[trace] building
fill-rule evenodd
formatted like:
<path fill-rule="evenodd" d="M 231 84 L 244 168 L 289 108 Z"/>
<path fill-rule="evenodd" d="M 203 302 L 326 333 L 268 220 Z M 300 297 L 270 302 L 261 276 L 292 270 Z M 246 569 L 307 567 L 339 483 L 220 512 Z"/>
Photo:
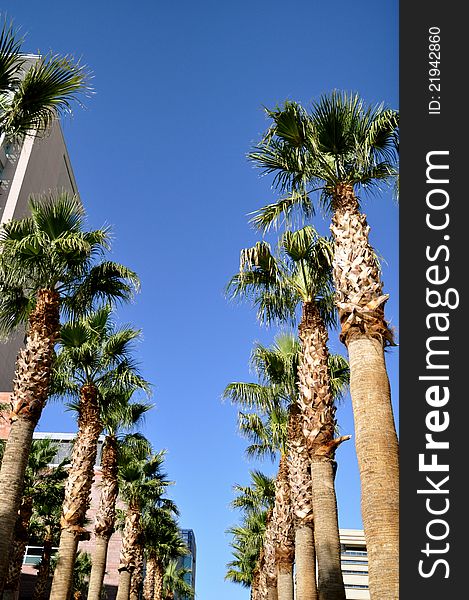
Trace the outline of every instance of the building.
<path fill-rule="evenodd" d="M 31 195 L 36 195 L 63 190 L 78 196 L 78 190 L 60 124 L 57 120 L 47 135 L 40 137 L 27 137 L 21 143 L 13 144 L 0 138 L 0 223 L 2 224 L 13 218 L 22 218 L 28 215 L 28 200 Z M 21 333 L 12 336 L 7 343 L 0 342 L 0 403 L 5 400 L 5 393 L 11 391 L 16 356 L 25 335 Z"/>
<path fill-rule="evenodd" d="M 190 570 L 184 577 L 186 581 L 192 588 L 195 593 L 196 564 L 196 545 L 194 531 L 191 529 L 181 529 L 181 535 L 190 553 L 178 560 L 178 567 Z M 174 600 L 185 600 L 187 599 L 176 594 Z"/>
<path fill-rule="evenodd" d="M 340 529 L 341 557 L 342 572 L 347 600 L 369 600 L 370 596 L 368 586 L 368 558 L 364 534 L 363 530 L 349 529 Z"/>

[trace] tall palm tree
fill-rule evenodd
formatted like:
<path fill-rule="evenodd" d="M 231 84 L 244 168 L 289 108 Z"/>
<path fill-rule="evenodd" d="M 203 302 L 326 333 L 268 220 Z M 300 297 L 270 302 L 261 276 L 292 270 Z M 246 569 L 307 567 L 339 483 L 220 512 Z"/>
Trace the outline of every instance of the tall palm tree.
<path fill-rule="evenodd" d="M 16 140 L 27 135 L 40 135 L 46 133 L 52 124 L 61 114 L 70 112 L 74 101 L 79 103 L 80 95 L 85 94 L 91 90 L 88 83 L 89 75 L 86 68 L 68 56 L 51 55 L 39 57 L 32 64 L 21 50 L 23 39 L 14 28 L 12 24 L 4 20 L 0 33 L 0 146 L 5 138 Z"/>
<path fill-rule="evenodd" d="M 109 247 L 109 232 L 105 229 L 90 231 L 84 230 L 84 212 L 77 198 L 63 193 L 56 196 L 45 196 L 30 200 L 31 216 L 20 220 L 13 220 L 3 225 L 0 231 L 0 333 L 8 333 L 16 327 L 26 324 L 25 347 L 20 350 L 16 363 L 10 414 L 11 428 L 0 470 L 0 592 L 2 591 L 7 567 L 7 557 L 20 504 L 25 471 L 34 430 L 48 397 L 55 345 L 58 339 L 61 307 L 87 307 L 97 298 L 130 299 L 139 279 L 131 270 L 112 262 L 98 263 L 96 259 Z"/>
<path fill-rule="evenodd" d="M 301 347 L 297 370 L 298 393 L 295 400 L 301 414 L 300 418 L 303 438 L 292 424 L 291 433 L 296 435 L 295 441 L 291 446 L 296 455 L 296 476 L 307 476 L 301 466 L 301 453 L 308 453 L 310 461 L 312 500 L 316 525 L 314 530 L 315 548 L 318 567 L 318 590 L 320 600 L 327 598 L 345 599 L 340 557 L 340 543 L 335 485 L 335 453 L 338 446 L 351 436 L 336 436 L 335 404 L 330 374 L 328 343 L 328 326 L 335 325 L 335 312 L 332 300 L 332 248 L 328 239 L 320 237 L 312 227 L 308 226 L 296 231 L 287 231 L 280 237 L 278 258 L 272 254 L 269 244 L 262 242 L 241 252 L 241 271 L 231 279 L 229 286 L 232 297 L 249 297 L 258 308 L 260 322 L 295 321 L 297 308 L 301 305 L 301 315 L 298 328 Z M 305 480 L 297 482 L 297 492 L 304 488 Z M 299 534 L 310 534 L 306 526 Z M 307 588 L 314 587 L 314 582 L 310 581 Z M 292 420 L 298 417 L 292 412 Z"/>
<path fill-rule="evenodd" d="M 66 484 L 61 523 L 62 529 L 58 551 L 59 559 L 54 573 L 51 594 L 58 597 L 69 598 L 73 579 L 73 566 L 80 538 L 85 532 L 84 527 L 85 517 L 89 504 L 96 460 L 98 439 L 103 429 L 102 417 L 107 410 L 113 411 L 127 401 L 125 393 L 136 389 L 149 390 L 149 384 L 142 378 L 132 360 L 132 344 L 141 333 L 130 327 L 116 328 L 111 319 L 112 307 L 107 305 L 65 324 L 61 328 L 54 370 L 54 382 L 59 392 L 72 395 L 75 401 L 68 405 L 78 414 L 78 431 L 73 447 L 68 478 Z"/>
<path fill-rule="evenodd" d="M 333 275 L 341 327 L 341 339 L 348 351 L 351 374 L 351 396 L 355 421 L 356 447 L 360 471 L 362 512 L 366 542 L 369 554 L 369 575 L 371 596 L 382 600 L 398 598 L 398 492 L 399 488 L 398 443 L 392 410 L 390 390 L 384 355 L 385 346 L 393 343 L 393 335 L 385 319 L 384 307 L 388 297 L 384 292 L 378 262 L 369 241 L 369 227 L 365 216 L 361 211 L 358 190 L 371 190 L 381 183 L 391 182 L 397 174 L 398 113 L 381 105 L 370 107 L 357 95 L 335 91 L 320 98 L 308 112 L 295 102 L 286 102 L 283 108 L 268 112 L 272 124 L 260 144 L 248 155 L 264 172 L 274 174 L 274 185 L 284 194 L 280 200 L 257 211 L 252 223 L 264 230 L 277 223 L 283 214 L 288 221 L 297 208 L 310 218 L 314 212 L 311 194 L 319 190 L 319 200 L 325 210 L 332 214 L 331 230 L 334 242 Z"/>
<path fill-rule="evenodd" d="M 88 600 L 100 600 L 106 566 L 109 541 L 114 531 L 116 516 L 116 505 L 119 490 L 118 475 L 119 457 L 123 458 L 129 451 L 135 456 L 145 457 L 150 451 L 149 442 L 138 433 L 124 433 L 137 427 L 142 421 L 146 412 L 152 408 L 152 404 L 131 401 L 134 390 L 122 394 L 121 401 L 111 401 L 109 397 L 105 398 L 106 410 L 101 413 L 101 420 L 105 434 L 101 457 L 101 488 L 99 504 L 95 519 L 95 540 L 88 595 Z M 105 396 L 117 394 L 113 387 Z"/>
<path fill-rule="evenodd" d="M 259 379 L 259 383 L 233 383 L 228 385 L 225 391 L 225 397 L 229 397 L 231 401 L 248 408 L 255 408 L 263 413 L 268 412 L 272 406 L 284 405 L 289 411 L 287 431 L 288 463 L 292 508 L 294 516 L 295 538 L 295 569 L 296 581 L 295 592 L 297 600 L 313 600 L 317 598 L 316 575 L 316 562 L 314 545 L 311 479 L 308 454 L 305 450 L 304 438 L 297 404 L 298 388 L 298 368 L 300 349 L 298 340 L 291 334 L 277 335 L 271 347 L 267 348 L 257 343 L 251 355 L 251 364 Z"/>
<path fill-rule="evenodd" d="M 168 485 L 172 484 L 167 478 L 166 474 L 162 472 L 165 451 L 163 450 L 145 458 L 131 457 L 120 465 L 119 472 L 119 482 L 122 498 L 127 505 L 123 530 L 119 567 L 119 582 L 116 600 L 129 600 L 131 577 L 136 565 L 136 552 L 139 545 L 142 530 L 141 515 L 143 506 L 156 502 L 163 494 Z"/>

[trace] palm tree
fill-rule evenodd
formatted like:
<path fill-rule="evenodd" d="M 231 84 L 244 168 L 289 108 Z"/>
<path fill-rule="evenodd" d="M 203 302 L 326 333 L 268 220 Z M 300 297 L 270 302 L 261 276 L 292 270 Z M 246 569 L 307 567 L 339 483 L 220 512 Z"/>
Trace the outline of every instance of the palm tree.
<path fill-rule="evenodd" d="M 248 512 L 244 515 L 242 523 L 236 526 L 231 527 L 226 531 L 234 537 L 230 543 L 232 550 L 233 559 L 227 565 L 226 579 L 247 588 L 251 587 L 251 600 L 264 600 L 264 596 L 260 594 L 259 583 L 260 570 L 264 565 L 259 564 L 262 560 L 262 549 L 265 541 L 267 510 L 257 512 Z"/>
<path fill-rule="evenodd" d="M 101 415 L 101 420 L 105 434 L 101 457 L 101 490 L 99 504 L 95 519 L 95 545 L 89 585 L 88 600 L 100 600 L 106 566 L 109 541 L 114 531 L 116 515 L 116 505 L 119 487 L 118 478 L 118 471 L 119 457 L 129 452 L 136 456 L 144 457 L 151 451 L 147 440 L 137 433 L 122 433 L 133 429 L 141 423 L 146 412 L 152 408 L 151 404 L 131 401 L 134 390 L 122 394 L 121 402 L 110 401 L 107 397 L 105 404 L 107 408 Z M 111 389 L 107 395 L 116 394 L 115 389 Z"/>
<path fill-rule="evenodd" d="M 300 419 L 303 437 L 292 421 L 298 417 L 292 412 L 291 434 L 297 436 L 291 446 L 296 455 L 296 476 L 304 479 L 296 484 L 296 491 L 304 489 L 306 475 L 301 465 L 301 453 L 308 453 L 310 462 L 312 499 L 315 524 L 314 536 L 318 571 L 318 588 L 320 600 L 327 598 L 345 600 L 345 594 L 341 566 L 337 506 L 334 483 L 335 475 L 335 453 L 338 446 L 351 436 L 336 436 L 335 406 L 330 374 L 327 327 L 335 325 L 335 313 L 332 300 L 331 276 L 332 250 L 329 240 L 320 237 L 312 227 L 308 226 L 296 231 L 283 233 L 279 243 L 279 254 L 277 258 L 272 254 L 269 244 L 262 242 L 241 252 L 241 271 L 231 279 L 229 286 L 232 297 L 249 297 L 258 308 L 258 318 L 263 322 L 287 321 L 294 322 L 297 308 L 301 304 L 301 316 L 298 328 L 301 350 L 297 368 L 297 380 L 299 392 L 294 399 L 301 413 Z M 298 534 L 311 535 L 305 526 Z M 315 582 L 311 581 L 307 584 L 309 594 Z M 305 516 L 311 521 L 310 508 Z"/>
<path fill-rule="evenodd" d="M 245 451 L 249 457 L 261 457 L 269 456 L 275 461 L 278 452 L 280 456 L 278 471 L 275 481 L 275 500 L 271 515 L 275 544 L 275 562 L 277 574 L 277 588 L 279 600 L 293 600 L 293 592 L 294 532 L 290 485 L 288 470 L 287 427 L 288 423 L 288 411 L 285 407 L 279 405 L 270 407 L 264 418 L 256 413 L 239 413 L 239 428 L 243 436 L 252 442 Z"/>
<path fill-rule="evenodd" d="M 28 135 L 40 135 L 46 133 L 57 118 L 64 113 L 70 113 L 73 101 L 79 102 L 79 95 L 91 91 L 88 83 L 89 75 L 86 68 L 68 56 L 51 55 L 38 57 L 33 64 L 21 51 L 23 39 L 11 25 L 4 20 L 0 34 L 0 147 L 5 138 L 16 140 Z"/>
<path fill-rule="evenodd" d="M 295 592 L 297 600 L 313 600 L 317 598 L 316 575 L 316 563 L 313 532 L 313 518 L 311 480 L 308 454 L 305 450 L 305 445 L 299 410 L 297 405 L 298 387 L 297 383 L 300 348 L 298 341 L 292 334 L 283 334 L 276 337 L 272 346 L 268 348 L 256 343 L 251 355 L 251 364 L 259 379 L 259 383 L 233 383 L 228 385 L 225 391 L 225 397 L 229 397 L 231 401 L 248 408 L 255 408 L 263 413 L 268 412 L 272 406 L 283 405 L 288 409 L 287 443 L 289 476 L 295 532 L 295 567 L 296 581 Z"/>
<path fill-rule="evenodd" d="M 283 108 L 267 112 L 273 122 L 261 142 L 248 157 L 266 172 L 274 174 L 274 185 L 285 195 L 280 200 L 257 211 L 252 222 L 261 229 L 267 229 L 284 215 L 288 221 L 297 207 L 309 218 L 314 214 L 311 193 L 318 190 L 321 205 L 333 215 L 331 229 L 334 241 L 333 275 L 341 328 L 341 339 L 348 351 L 351 375 L 351 396 L 355 421 L 356 445 L 361 483 L 362 514 L 369 557 L 370 594 L 380 600 L 398 598 L 398 563 L 399 497 L 398 444 L 391 404 L 390 388 L 384 354 L 385 345 L 393 344 L 393 335 L 385 319 L 384 307 L 389 295 L 384 294 L 378 262 L 369 241 L 369 227 L 365 216 L 360 210 L 359 189 L 370 190 L 381 182 L 391 182 L 397 174 L 398 113 L 383 106 L 368 107 L 358 95 L 335 91 L 314 103 L 309 113 L 295 102 L 286 102 Z"/>
<path fill-rule="evenodd" d="M 179 513 L 173 502 L 162 497 L 157 503 L 147 507 L 142 518 L 143 539 L 147 561 L 148 577 L 145 581 L 143 593 L 144 600 L 163 600 L 164 594 L 164 576 L 166 567 L 170 561 L 175 560 L 187 554 L 188 550 L 182 538 L 176 519 Z"/>
<path fill-rule="evenodd" d="M 0 592 L 2 591 L 7 567 L 7 557 L 21 500 L 24 476 L 34 430 L 48 397 L 55 345 L 58 339 L 61 307 L 87 307 L 98 298 L 129 300 L 138 281 L 137 276 L 131 270 L 112 262 L 96 263 L 96 259 L 109 245 L 109 232 L 105 230 L 84 231 L 84 212 L 77 198 L 63 193 L 56 196 L 46 196 L 30 200 L 31 216 L 20 220 L 13 220 L 3 225 L 0 231 L 0 333 L 7 333 L 25 323 L 27 327 L 25 345 L 20 351 L 17 358 L 10 413 L 11 428 L 0 470 Z"/>
<path fill-rule="evenodd" d="M 59 546 L 59 558 L 54 574 L 51 593 L 53 597 L 69 598 L 73 577 L 73 566 L 80 538 L 85 533 L 84 524 L 90 498 L 96 460 L 98 439 L 103 429 L 102 417 L 107 410 L 114 410 L 127 401 L 124 393 L 138 389 L 149 390 L 148 383 L 141 377 L 132 361 L 132 343 L 141 333 L 130 327 L 115 328 L 111 320 L 112 306 L 106 305 L 85 316 L 64 324 L 61 329 L 54 371 L 54 383 L 60 393 L 69 394 L 79 400 L 68 405 L 78 413 L 78 431 L 73 447 L 68 478 L 66 484 L 61 523 L 62 529 Z"/>
<path fill-rule="evenodd" d="M 173 600 L 176 593 L 181 597 L 182 597 L 186 600 L 194 598 L 194 591 L 192 587 L 185 579 L 185 575 L 191 573 L 191 570 L 179 566 L 177 560 L 170 560 L 166 566 L 163 577 L 163 600 Z"/>
<path fill-rule="evenodd" d="M 277 570 L 275 562 L 275 534 L 272 516 L 275 500 L 275 481 L 259 471 L 250 471 L 251 486 L 234 485 L 234 489 L 237 495 L 231 504 L 232 507 L 242 509 L 244 517 L 243 528 L 252 532 L 260 530 L 263 536 L 260 545 L 258 542 L 252 546 L 253 552 L 246 552 L 246 546 L 239 546 L 239 540 L 231 529 L 230 531 L 235 537 L 233 544 L 235 561 L 229 564 L 231 568 L 227 575 L 230 580 L 243 583 L 245 571 L 241 568 L 237 571 L 233 571 L 237 558 L 248 558 L 248 566 L 256 558 L 256 562 L 247 570 L 250 574 L 249 583 L 251 587 L 251 598 L 262 600 L 277 600 Z M 237 576 L 241 576 L 241 581 L 237 581 Z M 243 547 L 245 553 L 239 554 Z M 238 566 L 245 564 L 241 561 Z"/>
<path fill-rule="evenodd" d="M 165 451 L 163 450 L 153 455 L 142 458 L 129 456 L 127 460 L 120 465 L 119 472 L 119 482 L 122 498 L 127 503 L 122 539 L 119 568 L 119 585 L 116 600 L 129 600 L 131 577 L 136 565 L 136 552 L 138 548 L 142 531 L 141 518 L 142 508 L 151 503 L 155 503 L 162 495 L 167 486 L 172 484 L 161 470 L 164 459 Z"/>
<path fill-rule="evenodd" d="M 64 461 L 52 469 L 50 466 L 58 450 L 58 445 L 49 439 L 33 440 L 26 470 L 22 500 L 15 527 L 13 541 L 10 551 L 8 570 L 3 595 L 4 600 L 16 597 L 19 586 L 24 554 L 31 535 L 31 520 L 43 502 L 47 501 L 47 499 L 63 495 L 64 481 L 67 474 Z"/>

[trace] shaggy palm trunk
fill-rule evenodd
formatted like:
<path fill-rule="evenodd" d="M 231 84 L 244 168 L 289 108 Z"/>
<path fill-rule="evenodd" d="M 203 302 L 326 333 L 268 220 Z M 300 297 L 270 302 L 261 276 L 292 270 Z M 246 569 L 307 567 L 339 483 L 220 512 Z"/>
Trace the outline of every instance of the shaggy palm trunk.
<path fill-rule="evenodd" d="M 337 295 L 336 302 L 342 327 L 341 338 L 348 350 L 351 381 L 351 395 L 355 425 L 355 442 L 361 481 L 362 515 L 369 560 L 369 579 L 370 593 L 373 600 L 396 600 L 399 595 L 398 565 L 399 561 L 399 454 L 397 437 L 392 410 L 390 388 L 383 349 L 388 344 L 393 344 L 393 337 L 384 316 L 384 306 L 389 296 L 384 294 L 377 260 L 368 240 L 369 229 L 365 215 L 360 213 L 357 201 L 351 185 L 341 185 L 336 188 L 333 199 L 334 214 L 331 227 L 334 238 L 334 277 Z"/>
<path fill-rule="evenodd" d="M 33 508 L 33 501 L 31 497 L 25 496 L 23 498 L 14 532 L 14 538 L 11 550 L 7 576 L 3 594 L 3 600 L 14 600 L 17 596 L 20 583 L 20 579 L 23 560 L 27 544 L 29 540 L 29 526 Z"/>
<path fill-rule="evenodd" d="M 61 534 L 58 551 L 59 559 L 54 574 L 51 592 L 51 597 L 67 599 L 71 592 L 73 581 L 73 569 L 79 540 L 84 538 L 88 534 L 84 528 L 85 518 L 89 505 L 91 489 L 94 477 L 94 466 L 96 462 L 97 448 L 97 443 L 102 427 L 99 416 L 98 392 L 95 386 L 90 383 L 81 387 L 78 414 L 78 433 L 73 448 L 69 473 L 65 487 L 65 496 L 62 510 L 61 525 Z M 75 544 L 71 543 L 70 537 L 75 537 Z"/>
<path fill-rule="evenodd" d="M 336 448 L 351 436 L 334 437 L 336 426 L 334 402 L 331 391 L 328 358 L 328 334 L 316 303 L 305 303 L 299 328 L 299 335 L 301 343 L 301 356 L 298 370 L 299 388 L 299 402 L 303 419 L 303 430 L 311 463 L 311 477 L 312 501 L 314 508 L 314 536 L 316 556 L 318 567 L 318 592 L 320 600 L 345 600 L 345 592 L 341 567 L 339 527 L 333 471 L 333 462 Z"/>
<path fill-rule="evenodd" d="M 251 592 L 250 594 L 251 600 L 262 600 L 260 589 L 261 580 L 260 565 L 258 564 L 255 568 L 253 574 L 251 584 Z"/>
<path fill-rule="evenodd" d="M 154 594 L 155 585 L 156 565 L 156 559 L 154 555 L 149 555 L 147 560 L 146 567 L 146 571 L 143 589 L 143 600 L 153 600 Z"/>
<path fill-rule="evenodd" d="M 105 573 L 107 558 L 107 552 L 110 538 L 114 530 L 114 526 L 118 493 L 117 441 L 114 436 L 106 436 L 102 451 L 101 464 L 102 477 L 101 484 L 101 492 L 98 510 L 96 514 L 95 529 L 95 548 L 93 556 L 87 600 L 100 600 Z"/>
<path fill-rule="evenodd" d="M 277 569 L 275 559 L 276 535 L 275 524 L 273 518 L 273 511 L 272 509 L 268 511 L 266 519 L 266 528 L 264 536 L 263 553 L 263 573 L 265 576 L 265 582 L 268 600 L 278 600 L 277 585 Z"/>
<path fill-rule="evenodd" d="M 123 530 L 121 552 L 120 552 L 118 593 L 115 600 L 129 600 L 132 574 L 136 566 L 137 560 L 137 549 L 139 545 L 140 535 L 140 508 L 137 503 L 130 503 L 128 507 Z"/>
<path fill-rule="evenodd" d="M 155 583 L 153 600 L 163 600 L 163 583 L 164 569 L 162 564 L 157 558 L 156 562 L 155 575 Z"/>
<path fill-rule="evenodd" d="M 140 544 L 136 551 L 136 564 L 133 573 L 132 572 L 129 600 L 138 600 L 140 595 L 140 591 L 142 586 L 143 580 L 143 548 Z"/>
<path fill-rule="evenodd" d="M 8 565 L 8 559 L 16 521 L 21 502 L 24 483 L 24 478 L 34 430 L 47 400 L 53 357 L 53 351 L 59 329 L 59 294 L 54 290 L 43 289 L 38 291 L 36 305 L 29 318 L 25 348 L 20 350 L 16 363 L 10 414 L 11 428 L 5 447 L 0 470 L 0 595 L 3 591 Z"/>
<path fill-rule="evenodd" d="M 288 466 L 292 508 L 294 516 L 295 534 L 295 600 L 317 600 L 318 596 L 316 581 L 316 559 L 314 546 L 312 489 L 309 460 L 306 444 L 302 429 L 302 417 L 297 405 L 293 404 L 290 408 L 288 427 Z"/>
<path fill-rule="evenodd" d="M 293 517 L 291 506 L 291 498 L 288 474 L 288 468 L 286 455 L 282 454 L 275 484 L 275 503 L 273 513 L 273 519 L 275 523 L 277 544 L 275 551 L 275 560 L 277 567 L 277 582 L 278 600 L 293 600 L 293 572 L 294 550 L 294 540 Z"/>
<path fill-rule="evenodd" d="M 51 570 L 51 560 L 53 541 L 53 536 L 51 528 L 48 526 L 43 543 L 43 548 L 40 565 L 37 574 L 36 582 L 34 590 L 33 599 L 31 600 L 46 600 L 48 596 L 49 578 Z"/>
<path fill-rule="evenodd" d="M 259 600 L 268 600 L 267 585 L 267 580 L 265 568 L 265 554 L 264 547 L 262 547 L 260 553 L 258 561 L 253 576 L 253 583 L 251 586 L 251 597 L 254 598 L 255 597 Z M 255 590 L 255 595 L 253 594 L 253 590 Z"/>

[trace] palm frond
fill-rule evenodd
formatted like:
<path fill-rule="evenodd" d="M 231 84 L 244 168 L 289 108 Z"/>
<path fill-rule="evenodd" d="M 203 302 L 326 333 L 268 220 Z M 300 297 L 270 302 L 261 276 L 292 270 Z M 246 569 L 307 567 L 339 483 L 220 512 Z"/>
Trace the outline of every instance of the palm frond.
<path fill-rule="evenodd" d="M 50 55 L 36 59 L 35 63 L 27 70 L 25 76 L 18 82 L 13 96 L 8 106 L 4 108 L 2 123 L 5 132 L 12 138 L 26 135 L 46 132 L 57 118 L 64 113 L 71 113 L 73 102 L 80 104 L 80 95 L 88 93 L 92 90 L 88 83 L 90 75 L 86 67 L 75 61 L 69 56 Z"/>

